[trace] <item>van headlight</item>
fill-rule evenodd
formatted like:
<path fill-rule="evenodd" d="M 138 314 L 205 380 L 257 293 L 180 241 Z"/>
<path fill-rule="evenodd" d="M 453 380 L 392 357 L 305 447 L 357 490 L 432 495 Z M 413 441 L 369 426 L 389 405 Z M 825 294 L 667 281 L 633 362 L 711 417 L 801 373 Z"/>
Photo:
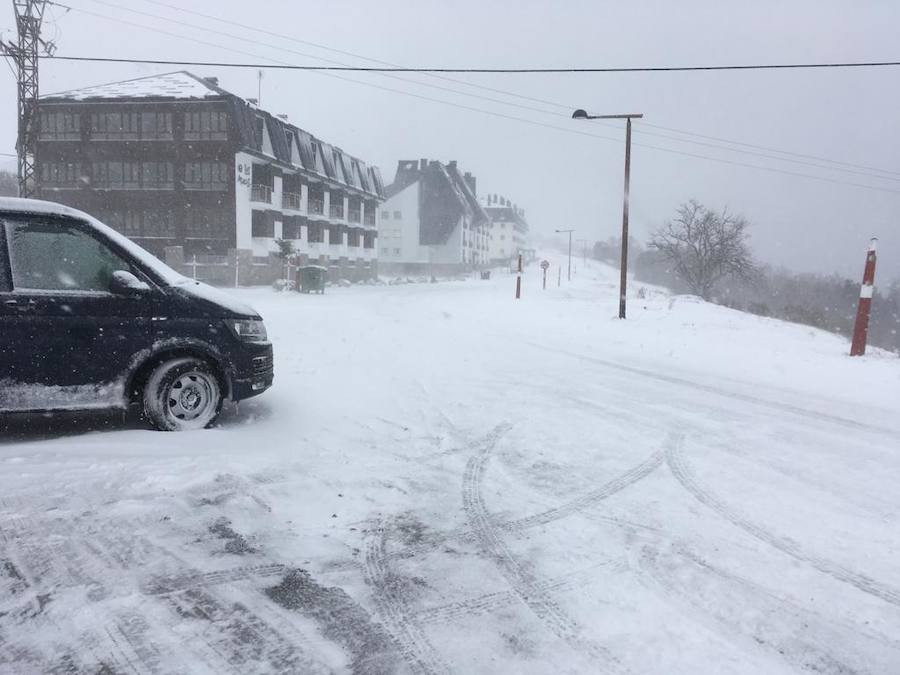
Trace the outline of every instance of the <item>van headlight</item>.
<path fill-rule="evenodd" d="M 238 339 L 244 342 L 254 343 L 267 342 L 267 333 L 263 321 L 259 320 L 229 320 L 228 324 Z"/>

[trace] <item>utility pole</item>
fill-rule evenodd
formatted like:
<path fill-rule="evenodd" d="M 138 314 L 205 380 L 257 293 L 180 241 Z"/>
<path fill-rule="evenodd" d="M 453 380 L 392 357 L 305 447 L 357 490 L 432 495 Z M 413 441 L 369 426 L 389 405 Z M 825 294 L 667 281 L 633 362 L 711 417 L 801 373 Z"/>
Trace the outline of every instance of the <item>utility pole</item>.
<path fill-rule="evenodd" d="M 628 246 L 629 212 L 630 180 L 631 138 L 632 128 L 632 119 L 641 119 L 644 114 L 589 115 L 583 108 L 573 111 L 572 118 L 588 120 L 603 119 L 626 119 L 626 137 L 624 183 L 624 195 L 622 233 L 620 273 L 620 290 L 619 319 L 626 319 L 626 298 L 627 276 Z"/>
<path fill-rule="evenodd" d="M 571 261 L 572 253 L 572 233 L 576 230 L 572 229 L 562 230 L 558 229 L 554 231 L 557 233 L 568 233 L 568 261 L 567 280 L 571 282 L 571 277 L 572 265 Z"/>
<path fill-rule="evenodd" d="M 0 43 L 0 53 L 12 59 L 16 66 L 18 90 L 18 123 L 17 144 L 19 197 L 30 197 L 36 194 L 36 150 L 39 121 L 38 105 L 39 95 L 38 64 L 40 46 L 50 56 L 56 51 L 52 42 L 45 42 L 40 37 L 41 26 L 47 0 L 13 0 L 17 31 L 17 42 Z"/>

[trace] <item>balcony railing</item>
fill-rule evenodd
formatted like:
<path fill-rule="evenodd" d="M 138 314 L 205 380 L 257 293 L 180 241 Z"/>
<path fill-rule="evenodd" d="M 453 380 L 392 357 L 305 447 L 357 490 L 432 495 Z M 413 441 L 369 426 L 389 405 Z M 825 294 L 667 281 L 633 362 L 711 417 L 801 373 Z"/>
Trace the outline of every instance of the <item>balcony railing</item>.
<path fill-rule="evenodd" d="M 282 196 L 282 209 L 300 210 L 301 206 L 301 198 L 300 194 L 289 192 L 284 192 Z"/>
<path fill-rule="evenodd" d="M 348 221 L 352 223 L 361 223 L 361 211 L 357 209 L 357 210 L 350 209 L 348 213 Z"/>
<path fill-rule="evenodd" d="M 272 199 L 272 187 L 266 185 L 255 184 L 251 186 L 251 201 L 267 203 L 271 203 Z"/>
<path fill-rule="evenodd" d="M 344 206 L 342 202 L 330 203 L 330 217 L 337 219 L 344 219 Z"/>
<path fill-rule="evenodd" d="M 370 226 L 376 225 L 376 217 L 375 212 L 371 210 L 367 210 L 364 217 L 364 224 Z"/>
<path fill-rule="evenodd" d="M 313 214 L 320 215 L 324 215 L 324 198 L 318 197 L 314 197 L 310 196 L 308 199 L 308 213 Z"/>

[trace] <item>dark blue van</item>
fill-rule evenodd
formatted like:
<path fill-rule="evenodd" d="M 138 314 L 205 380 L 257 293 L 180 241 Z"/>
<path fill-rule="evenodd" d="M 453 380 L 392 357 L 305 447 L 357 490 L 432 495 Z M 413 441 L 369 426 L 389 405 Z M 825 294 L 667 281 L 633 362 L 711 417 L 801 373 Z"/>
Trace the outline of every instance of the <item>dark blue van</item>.
<path fill-rule="evenodd" d="M 139 404 L 148 422 L 160 430 L 182 430 L 209 427 L 216 419 L 226 398 L 236 401 L 260 394 L 273 382 L 273 351 L 260 315 L 223 292 L 180 275 L 140 247 L 85 213 L 49 201 L 0 198 L 0 413 L 121 408 Z"/>

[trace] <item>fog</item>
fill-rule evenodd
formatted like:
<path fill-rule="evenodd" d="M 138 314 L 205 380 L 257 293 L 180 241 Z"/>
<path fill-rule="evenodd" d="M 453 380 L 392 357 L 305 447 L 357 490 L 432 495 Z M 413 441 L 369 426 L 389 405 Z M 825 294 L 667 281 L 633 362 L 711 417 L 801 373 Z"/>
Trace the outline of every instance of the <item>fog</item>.
<path fill-rule="evenodd" d="M 570 120 L 572 108 L 598 113 L 640 112 L 646 116 L 635 124 L 631 205 L 633 233 L 642 240 L 689 198 L 742 213 L 750 220 L 754 250 L 762 261 L 796 270 L 860 276 L 869 236 L 880 237 L 879 280 L 900 276 L 900 144 L 896 132 L 898 67 L 847 69 L 606 74 L 446 75 L 454 81 L 421 74 L 324 73 L 267 70 L 261 82 L 261 106 L 378 166 L 390 183 L 399 159 L 454 159 L 477 176 L 479 193 L 499 192 L 523 207 L 536 235 L 571 226 L 578 237 L 596 241 L 616 234 L 620 228 L 624 125 Z M 603 3 L 586 1 L 548 2 L 361 2 L 301 3 L 269 0 L 264 3 L 193 1 L 189 9 L 370 58 L 405 66 L 486 67 L 654 66 L 836 61 L 896 60 L 900 5 L 892 2 L 679 2 Z M 58 54 L 234 62 L 316 64 L 325 59 L 356 65 L 373 65 L 356 57 L 219 23 L 148 0 L 130 0 L 124 9 L 95 0 L 70 0 L 71 12 L 51 6 L 43 34 L 58 45 Z M 42 61 L 42 93 L 181 69 L 177 66 Z M 720 145 L 720 141 L 680 135 L 659 126 L 895 172 L 887 175 L 862 168 L 825 169 L 820 161 L 790 156 L 799 163 L 775 160 L 771 151 L 741 147 L 764 157 L 655 136 L 648 132 Z M 258 95 L 257 70 L 183 66 L 199 75 L 218 76 L 222 87 L 246 98 Z M 3 69 L 6 103 L 0 110 L 5 152 L 14 152 L 16 121 L 14 78 Z M 12 11 L 7 5 L 1 26 L 11 37 Z"/>

